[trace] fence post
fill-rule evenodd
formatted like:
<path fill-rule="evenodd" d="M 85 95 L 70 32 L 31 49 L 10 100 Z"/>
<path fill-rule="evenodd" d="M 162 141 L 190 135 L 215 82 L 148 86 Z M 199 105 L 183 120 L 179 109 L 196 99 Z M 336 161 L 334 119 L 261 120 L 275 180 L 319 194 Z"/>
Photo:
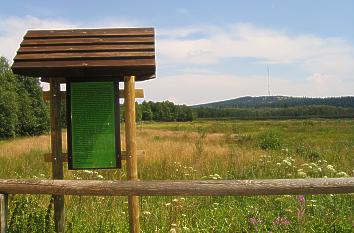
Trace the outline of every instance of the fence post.
<path fill-rule="evenodd" d="M 124 76 L 124 92 L 125 102 L 124 100 L 125 108 L 125 130 L 126 150 L 127 176 L 128 180 L 138 180 L 137 164 L 136 147 L 136 124 L 135 101 L 135 76 Z M 138 196 L 128 196 L 128 200 L 130 232 L 133 233 L 140 233 L 139 214 L 139 201 Z"/>
<path fill-rule="evenodd" d="M 8 194 L 0 194 L 0 233 L 6 233 L 7 231 L 7 227 L 8 209 Z"/>
<path fill-rule="evenodd" d="M 63 177 L 63 169 L 62 146 L 62 134 L 60 120 L 61 99 L 60 86 L 60 80 L 54 78 L 50 78 L 50 106 L 51 128 L 51 148 L 53 156 L 52 165 L 52 178 L 61 180 Z M 65 229 L 65 222 L 64 199 L 64 195 L 53 195 L 54 203 L 54 211 L 55 231 L 58 233 L 64 233 Z"/>

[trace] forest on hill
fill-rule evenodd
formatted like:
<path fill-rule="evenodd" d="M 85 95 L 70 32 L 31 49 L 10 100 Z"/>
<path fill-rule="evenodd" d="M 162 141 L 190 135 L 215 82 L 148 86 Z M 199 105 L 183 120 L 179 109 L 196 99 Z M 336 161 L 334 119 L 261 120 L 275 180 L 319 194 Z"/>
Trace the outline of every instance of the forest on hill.
<path fill-rule="evenodd" d="M 319 117 L 322 118 L 345 118 L 354 117 L 354 96 L 339 97 L 319 98 L 280 96 L 267 96 L 253 97 L 247 96 L 229 100 L 210 103 L 192 106 L 196 117 L 199 118 L 223 118 L 246 119 L 275 119 L 292 118 L 290 119 Z"/>
<path fill-rule="evenodd" d="M 303 97 L 279 96 L 260 96 L 258 97 L 247 96 L 228 100 L 209 103 L 191 106 L 194 108 L 215 108 L 219 109 L 230 108 L 285 108 L 297 106 L 308 106 L 317 105 L 328 106 L 343 107 L 347 108 L 351 107 L 354 108 L 354 96 L 334 97 L 319 98 Z"/>

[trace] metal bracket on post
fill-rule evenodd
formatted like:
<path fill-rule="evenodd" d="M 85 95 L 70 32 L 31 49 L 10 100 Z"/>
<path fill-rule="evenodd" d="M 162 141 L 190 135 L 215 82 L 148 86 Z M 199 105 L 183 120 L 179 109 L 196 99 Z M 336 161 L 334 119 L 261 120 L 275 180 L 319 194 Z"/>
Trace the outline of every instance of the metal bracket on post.
<path fill-rule="evenodd" d="M 8 194 L 0 194 L 0 233 L 5 233 L 7 232 L 7 228 L 8 210 Z"/>

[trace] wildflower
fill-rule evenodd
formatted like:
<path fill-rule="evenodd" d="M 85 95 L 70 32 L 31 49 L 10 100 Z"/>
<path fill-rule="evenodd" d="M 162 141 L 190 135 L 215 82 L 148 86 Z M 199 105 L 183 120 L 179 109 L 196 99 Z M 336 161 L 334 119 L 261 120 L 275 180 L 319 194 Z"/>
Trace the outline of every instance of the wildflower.
<path fill-rule="evenodd" d="M 291 224 L 289 220 L 285 217 L 278 216 L 273 222 L 273 225 L 280 225 L 289 226 Z"/>
<path fill-rule="evenodd" d="M 299 177 L 304 178 L 308 175 L 306 173 L 302 171 L 298 171 L 297 174 Z"/>
<path fill-rule="evenodd" d="M 334 165 L 327 165 L 327 169 L 331 172 L 335 173 L 336 171 L 333 166 Z"/>
<path fill-rule="evenodd" d="M 143 215 L 151 215 L 151 212 L 147 211 L 143 211 L 143 213 L 142 211 Z"/>
<path fill-rule="evenodd" d="M 335 175 L 338 177 L 348 177 L 348 174 L 344 172 L 339 172 Z"/>
<path fill-rule="evenodd" d="M 258 224 L 259 226 L 262 222 L 262 221 L 254 217 L 251 217 L 249 220 L 249 221 L 255 228 L 257 232 L 258 230 Z"/>
<path fill-rule="evenodd" d="M 305 196 L 304 195 L 300 195 L 299 194 L 298 199 L 301 205 L 302 203 L 302 206 L 305 202 Z"/>
<path fill-rule="evenodd" d="M 291 162 L 286 159 L 282 161 L 283 163 L 289 166 L 293 165 L 291 163 Z"/>

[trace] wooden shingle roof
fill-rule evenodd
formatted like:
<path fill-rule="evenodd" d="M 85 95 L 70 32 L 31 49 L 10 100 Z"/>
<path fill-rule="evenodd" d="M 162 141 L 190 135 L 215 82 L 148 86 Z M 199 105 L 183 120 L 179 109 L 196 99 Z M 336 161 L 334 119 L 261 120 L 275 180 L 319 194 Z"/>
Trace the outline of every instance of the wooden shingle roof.
<path fill-rule="evenodd" d="M 13 72 L 16 74 L 46 78 L 64 78 L 71 77 L 87 79 L 92 77 L 99 78 L 106 78 L 122 80 L 124 75 L 135 75 L 137 81 L 149 79 L 155 77 L 155 53 L 154 28 L 112 28 L 110 29 L 85 29 L 63 30 L 31 30 L 26 33 L 15 58 L 12 67 Z"/>

